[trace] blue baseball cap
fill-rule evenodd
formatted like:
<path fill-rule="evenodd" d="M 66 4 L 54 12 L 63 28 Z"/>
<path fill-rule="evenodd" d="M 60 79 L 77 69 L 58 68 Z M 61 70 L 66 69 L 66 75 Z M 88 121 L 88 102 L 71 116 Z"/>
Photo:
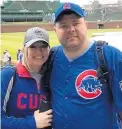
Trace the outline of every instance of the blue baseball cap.
<path fill-rule="evenodd" d="M 72 3 L 64 3 L 56 10 L 55 14 L 55 18 L 54 22 L 55 24 L 58 18 L 63 12 L 68 11 L 68 10 L 73 12 L 77 14 L 82 17 L 85 17 L 86 15 L 86 11 L 79 6 L 79 5 Z"/>

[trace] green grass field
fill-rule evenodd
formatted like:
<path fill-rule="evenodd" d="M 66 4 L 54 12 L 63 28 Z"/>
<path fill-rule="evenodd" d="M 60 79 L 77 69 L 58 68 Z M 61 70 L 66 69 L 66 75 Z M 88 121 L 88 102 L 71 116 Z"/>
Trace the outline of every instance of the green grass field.
<path fill-rule="evenodd" d="M 21 48 L 22 49 L 24 38 L 24 34 L 26 33 L 22 32 L 24 33 L 17 32 L 19 33 L 1 33 L 1 53 L 2 55 L 3 51 L 7 49 L 11 55 L 14 60 L 16 59 L 16 54 L 17 50 Z M 98 29 L 92 29 L 88 31 L 88 36 L 91 37 L 92 35 L 92 33 L 109 32 L 118 31 L 122 31 L 122 29 L 100 29 L 102 30 Z M 49 31 L 50 39 L 50 43 L 51 47 L 59 44 L 59 43 L 56 36 L 55 32 L 51 31 Z"/>

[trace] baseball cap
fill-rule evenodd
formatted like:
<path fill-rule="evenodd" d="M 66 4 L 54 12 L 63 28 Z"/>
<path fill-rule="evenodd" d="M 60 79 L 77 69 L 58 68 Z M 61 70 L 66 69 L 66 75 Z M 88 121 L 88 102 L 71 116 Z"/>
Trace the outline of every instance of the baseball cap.
<path fill-rule="evenodd" d="M 63 12 L 68 11 L 68 10 L 73 12 L 77 14 L 82 17 L 85 17 L 86 15 L 86 14 L 85 10 L 80 7 L 79 5 L 72 3 L 64 3 L 56 10 L 55 14 L 55 18 L 54 22 L 55 24 L 58 18 Z"/>
<path fill-rule="evenodd" d="M 32 27 L 34 28 L 30 28 L 26 31 L 24 41 L 24 46 L 28 47 L 35 43 L 35 42 L 40 41 L 44 41 L 42 42 L 44 43 L 40 42 L 41 44 L 45 43 L 49 45 L 49 35 L 47 31 L 46 30 L 39 27 Z"/>

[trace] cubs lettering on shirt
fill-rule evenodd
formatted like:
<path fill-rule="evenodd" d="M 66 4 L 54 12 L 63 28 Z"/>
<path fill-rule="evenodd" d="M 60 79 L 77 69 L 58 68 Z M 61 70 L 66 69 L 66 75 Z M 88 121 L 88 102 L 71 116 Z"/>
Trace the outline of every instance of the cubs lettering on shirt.
<path fill-rule="evenodd" d="M 38 107 L 38 103 L 42 100 L 46 100 L 46 96 L 44 95 L 40 95 L 38 98 L 38 94 L 33 94 L 35 95 L 31 94 L 28 96 L 27 94 L 23 93 L 19 93 L 17 97 L 17 108 L 20 109 L 26 109 L 27 108 L 27 104 L 26 103 L 22 103 L 23 100 L 26 99 L 28 100 L 28 108 L 33 109 L 37 109 Z"/>

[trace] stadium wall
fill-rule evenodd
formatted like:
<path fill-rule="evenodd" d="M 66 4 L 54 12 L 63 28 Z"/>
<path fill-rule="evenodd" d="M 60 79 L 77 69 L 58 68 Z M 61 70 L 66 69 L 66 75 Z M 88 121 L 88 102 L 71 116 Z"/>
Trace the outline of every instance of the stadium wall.
<path fill-rule="evenodd" d="M 45 29 L 49 31 L 53 31 L 54 29 L 53 28 L 53 24 L 44 24 L 40 23 L 40 24 L 26 25 L 28 24 L 24 25 L 25 24 L 21 25 L 23 24 L 19 25 L 21 24 L 17 25 L 2 25 L 1 28 L 1 32 L 4 33 L 18 32 L 25 32 L 28 28 L 35 27 L 37 26 Z"/>
<path fill-rule="evenodd" d="M 103 22 L 97 21 L 99 22 L 88 22 L 88 28 L 91 29 L 97 29 L 99 25 L 99 24 L 103 24 L 104 28 L 103 26 L 103 29 L 109 29 L 122 28 L 122 21 L 113 21 L 109 22 L 111 21 Z"/>
<path fill-rule="evenodd" d="M 39 26 L 42 28 L 44 28 L 49 31 L 53 31 L 54 30 L 53 25 L 54 24 L 47 24 L 49 23 L 45 24 L 39 23 L 41 24 L 34 24 L 34 23 L 31 25 L 29 25 L 25 24 L 27 25 L 22 24 L 16 25 L 18 24 L 14 25 L 2 25 L 1 27 L 1 31 L 2 33 L 17 32 L 25 32 L 27 29 L 32 27 Z M 88 22 L 88 29 L 97 29 L 99 24 L 103 24 L 104 25 L 103 29 L 111 29 L 118 28 L 122 28 L 122 21 L 115 21 L 111 22 Z"/>

